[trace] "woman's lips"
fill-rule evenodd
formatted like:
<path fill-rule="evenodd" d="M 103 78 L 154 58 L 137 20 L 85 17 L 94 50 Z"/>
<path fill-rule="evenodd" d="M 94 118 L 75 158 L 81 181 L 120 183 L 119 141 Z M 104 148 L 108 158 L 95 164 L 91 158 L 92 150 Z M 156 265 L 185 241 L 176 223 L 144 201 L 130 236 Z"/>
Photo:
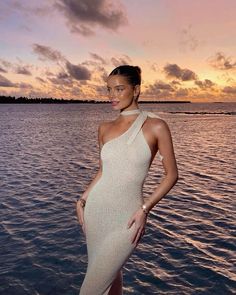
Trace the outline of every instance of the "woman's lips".
<path fill-rule="evenodd" d="M 111 101 L 112 106 L 114 106 L 118 104 L 120 102 L 118 101 Z"/>

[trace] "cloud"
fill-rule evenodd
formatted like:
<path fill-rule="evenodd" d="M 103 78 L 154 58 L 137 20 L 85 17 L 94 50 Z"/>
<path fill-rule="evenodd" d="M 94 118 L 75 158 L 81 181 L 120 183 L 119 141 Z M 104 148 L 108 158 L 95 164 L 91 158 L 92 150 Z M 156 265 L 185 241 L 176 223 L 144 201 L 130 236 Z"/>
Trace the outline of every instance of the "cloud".
<path fill-rule="evenodd" d="M 70 75 L 77 80 L 89 80 L 91 78 L 91 74 L 89 70 L 85 67 L 80 65 L 74 65 L 67 61 L 66 63 L 66 67 Z"/>
<path fill-rule="evenodd" d="M 23 89 L 33 89 L 33 86 L 31 84 L 23 82 L 18 83 L 14 83 L 9 80 L 3 76 L 1 74 L 0 77 L 0 87 L 13 87 Z"/>
<path fill-rule="evenodd" d="M 194 82 L 198 87 L 199 85 L 199 88 L 203 89 L 207 89 L 211 88 L 216 84 L 214 83 L 210 80 L 209 79 L 205 79 L 204 81 L 197 80 Z"/>
<path fill-rule="evenodd" d="M 19 74 L 31 76 L 32 74 L 30 70 L 30 68 L 33 69 L 34 67 L 33 65 L 29 65 L 15 64 L 7 61 L 3 59 L 0 59 L 0 61 L 3 66 L 2 68 L 0 65 L 0 72 L 6 73 L 9 72 L 13 72 L 17 74 Z M 20 59 L 18 57 L 18 62 L 22 63 Z M 8 70 L 8 71 L 5 69 L 6 67 Z"/>
<path fill-rule="evenodd" d="M 148 86 L 144 93 L 146 95 L 150 96 L 163 97 L 167 96 L 169 97 L 173 95 L 171 94 L 175 91 L 173 87 L 169 84 L 159 80 L 152 84 Z"/>
<path fill-rule="evenodd" d="M 89 80 L 91 76 L 90 72 L 85 66 L 81 65 L 75 65 L 71 63 L 57 50 L 55 50 L 47 46 L 37 44 L 33 44 L 33 49 L 36 54 L 38 54 L 40 59 L 43 60 L 50 60 L 59 64 L 62 62 L 61 67 L 65 67 L 65 71 L 66 69 L 70 75 L 64 72 L 60 72 L 56 78 L 54 77 L 50 78 L 50 81 L 56 84 L 66 84 L 71 83 L 71 81 L 65 80 L 71 77 L 77 80 Z M 53 76 L 55 75 L 50 75 Z"/>
<path fill-rule="evenodd" d="M 45 71 L 45 75 L 48 77 L 53 77 L 54 75 L 55 74 L 49 71 L 51 70 L 46 69 Z"/>
<path fill-rule="evenodd" d="M 0 72 L 5 73 L 7 73 L 7 71 L 1 67 L 0 68 Z"/>
<path fill-rule="evenodd" d="M 33 30 L 35 34 L 35 27 L 34 25 L 38 18 L 42 23 L 46 16 L 51 19 L 56 19 L 52 17 L 54 16 L 56 10 L 54 10 L 51 2 L 55 0 L 45 1 L 38 1 L 16 0 L 9 0 L 7 1 L 0 1 L 0 22 L 4 21 L 5 22 L 12 22 L 15 32 L 17 29 L 17 34 L 22 32 L 28 34 L 33 32 Z M 6 28 L 10 29 L 6 26 Z"/>
<path fill-rule="evenodd" d="M 16 84 L 11 82 L 11 81 L 4 77 L 5 76 L 0 75 L 0 87 L 15 87 L 16 85 Z"/>
<path fill-rule="evenodd" d="M 100 79 L 101 77 L 101 81 L 106 83 L 107 81 L 108 73 L 104 70 L 101 74 Z M 106 89 L 107 89 L 107 88 L 106 87 Z"/>
<path fill-rule="evenodd" d="M 189 93 L 189 90 L 185 88 L 181 88 L 177 90 L 175 94 L 175 97 L 187 97 Z"/>
<path fill-rule="evenodd" d="M 36 77 L 35 79 L 39 81 L 41 83 L 46 83 L 46 81 L 40 77 Z"/>
<path fill-rule="evenodd" d="M 103 64 L 107 64 L 107 61 L 103 58 L 97 54 L 96 53 L 92 53 L 90 52 L 91 57 L 97 61 Z"/>
<path fill-rule="evenodd" d="M 155 72 L 158 72 L 159 71 L 159 67 L 158 67 L 157 63 L 152 63 L 151 66 L 151 70 Z"/>
<path fill-rule="evenodd" d="M 180 46 L 182 50 L 190 49 L 190 50 L 194 51 L 200 45 L 200 41 L 195 37 L 191 31 L 192 30 L 192 26 L 191 23 L 188 27 L 182 30 L 181 31 L 180 42 Z"/>
<path fill-rule="evenodd" d="M 15 87 L 23 89 L 33 89 L 33 86 L 31 84 L 23 82 L 19 82 L 21 83 L 17 83 Z"/>
<path fill-rule="evenodd" d="M 160 81 L 156 81 L 151 87 L 154 89 L 164 90 L 165 88 L 165 90 L 174 91 L 174 90 L 170 84 Z"/>
<path fill-rule="evenodd" d="M 32 75 L 30 71 L 25 67 L 23 66 L 18 66 L 16 70 L 16 71 L 17 74 L 30 75 L 28 76 Z"/>
<path fill-rule="evenodd" d="M 156 98 L 175 99 L 186 98 L 191 97 L 191 99 L 206 98 L 213 98 L 215 94 L 214 93 L 215 89 L 212 87 L 216 84 L 214 83 L 208 79 L 202 80 L 204 81 L 196 80 L 194 81 L 195 83 L 198 87 L 189 87 L 187 88 L 181 87 L 181 83 L 177 82 L 179 81 L 174 80 L 169 83 L 167 83 L 164 81 L 159 80 L 152 84 L 146 87 L 146 89 L 144 92 L 144 96 L 146 95 L 147 97 Z M 204 90 L 204 92 L 202 91 L 200 90 Z M 218 96 L 218 91 L 217 94 Z"/>
<path fill-rule="evenodd" d="M 107 72 L 103 66 L 103 63 L 95 61 L 89 60 L 83 62 L 79 65 L 83 66 L 87 66 L 91 69 L 90 73 L 92 74 L 91 79 L 92 80 L 96 81 L 100 82 L 99 81 L 103 83 L 106 80 Z M 105 64 L 109 63 L 105 61 Z M 102 57 L 101 58 L 102 60 Z"/>
<path fill-rule="evenodd" d="M 96 85 L 95 88 L 95 90 L 99 97 L 107 98 L 107 87 L 103 85 Z"/>
<path fill-rule="evenodd" d="M 98 67 L 101 63 L 96 61 L 91 60 L 88 60 L 84 61 L 80 64 L 84 66 L 94 67 L 94 68 Z"/>
<path fill-rule="evenodd" d="M 176 64 L 168 64 L 164 67 L 164 71 L 167 76 L 167 77 L 172 78 L 176 78 L 183 81 L 197 80 L 198 78 L 196 74 L 192 71 L 188 69 L 182 69 Z"/>
<path fill-rule="evenodd" d="M 116 67 L 121 66 L 119 65 L 124 65 L 131 64 L 132 62 L 132 61 L 130 57 L 126 55 L 121 56 L 123 57 L 117 57 L 119 58 L 112 57 L 111 59 L 111 63 Z"/>
<path fill-rule="evenodd" d="M 7 15 L 16 11 L 22 12 L 24 16 L 28 16 L 30 17 L 36 15 L 41 17 L 44 16 L 51 14 L 53 11 L 52 12 L 52 8 L 50 5 L 38 3 L 31 3 L 28 1 L 25 3 L 21 0 L 20 1 L 12 0 L 8 0 L 10 1 L 6 1 L 5 7 L 0 7 L 5 11 L 3 12 L 9 14 Z M 36 7 L 35 5 L 39 4 L 40 5 Z M 26 4 L 27 2 L 27 5 L 24 5 Z"/>
<path fill-rule="evenodd" d="M 61 79 L 57 77 L 58 78 L 49 78 L 49 81 L 54 84 L 57 85 L 72 86 L 73 86 L 73 82 L 71 80 Z"/>
<path fill-rule="evenodd" d="M 7 73 L 10 69 L 11 71 L 13 68 L 13 67 L 12 63 L 11 63 L 4 59 L 0 58 L 0 62 L 2 65 L 0 68 L 0 72 L 5 73 Z M 8 69 L 8 71 L 7 70 L 5 69 Z"/>
<path fill-rule="evenodd" d="M 39 57 L 39 59 L 43 61 L 48 60 L 56 62 L 59 61 L 64 60 L 64 58 L 60 52 L 51 48 L 50 47 L 38 44 L 33 44 L 33 49 L 34 53 L 36 53 Z"/>
<path fill-rule="evenodd" d="M 5 60 L 1 58 L 0 57 L 0 61 L 4 67 L 11 67 L 12 66 L 11 63 L 6 60 Z"/>
<path fill-rule="evenodd" d="M 61 79 L 68 79 L 70 77 L 67 73 L 63 72 L 61 72 L 58 74 L 58 78 Z"/>
<path fill-rule="evenodd" d="M 117 67 L 121 65 L 132 64 L 132 61 L 130 57 L 126 55 L 118 56 L 120 57 L 105 58 L 95 53 L 90 53 L 91 57 L 95 60 L 88 60 L 81 63 L 82 66 L 88 66 L 90 70 L 91 68 L 92 75 L 91 79 L 97 82 L 104 83 L 104 81 L 106 82 L 108 75 L 107 70 L 103 67 L 111 64 L 116 67 Z"/>
<path fill-rule="evenodd" d="M 77 33 L 81 34 L 85 36 L 89 36 L 94 34 L 94 26 L 98 26 L 115 31 L 122 25 L 127 24 L 127 19 L 123 9 L 122 10 L 121 5 L 118 6 L 117 2 L 106 0 L 57 0 L 54 5 L 60 11 L 65 15 L 68 24 L 70 28 L 72 33 Z"/>
<path fill-rule="evenodd" d="M 226 57 L 224 53 L 222 52 L 217 52 L 215 56 L 209 58 L 208 61 L 211 66 L 217 69 L 222 70 L 227 70 L 236 69 L 236 61 L 232 61 L 232 57 Z"/>
<path fill-rule="evenodd" d="M 236 82 L 234 78 L 233 79 L 232 75 L 229 74 L 229 71 L 226 71 L 222 72 L 218 77 L 217 75 L 217 79 L 222 81 L 223 80 L 227 82 L 228 85 L 230 83 L 231 85 L 235 83 Z"/>
<path fill-rule="evenodd" d="M 171 83 L 173 86 L 180 85 L 182 84 L 178 81 L 177 80 L 173 80 L 172 82 L 171 80 Z"/>
<path fill-rule="evenodd" d="M 68 74 L 65 72 L 60 72 L 56 75 L 52 76 L 48 78 L 49 81 L 55 85 L 68 86 L 72 87 L 73 85 L 73 77 L 72 77 Z"/>
<path fill-rule="evenodd" d="M 222 92 L 226 93 L 230 95 L 235 95 L 236 93 L 236 86 L 227 86 L 223 88 Z"/>

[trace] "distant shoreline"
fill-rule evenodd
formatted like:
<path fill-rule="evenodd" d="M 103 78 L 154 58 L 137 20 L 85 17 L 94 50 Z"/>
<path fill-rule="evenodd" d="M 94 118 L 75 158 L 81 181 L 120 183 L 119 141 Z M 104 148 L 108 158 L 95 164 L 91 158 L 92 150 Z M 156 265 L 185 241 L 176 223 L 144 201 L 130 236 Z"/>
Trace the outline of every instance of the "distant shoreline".
<path fill-rule="evenodd" d="M 17 98 L 9 96 L 0 96 L 0 103 L 25 103 L 29 104 L 36 103 L 67 103 L 65 104 L 72 103 L 97 103 L 110 103 L 110 101 L 86 100 L 70 99 L 66 99 L 46 98 L 35 98 L 19 97 Z M 191 103 L 191 101 L 139 101 L 139 103 Z"/>
<path fill-rule="evenodd" d="M 10 96 L 1 96 L 0 94 L 0 104 L 10 104 L 12 103 L 19 104 L 68 104 L 72 103 L 73 104 L 78 104 L 76 103 L 83 104 L 88 103 L 93 104 L 110 103 L 110 101 L 106 100 L 107 101 L 99 100 L 91 100 L 85 99 L 81 100 L 77 99 L 67 99 L 47 98 L 36 98 L 18 97 L 18 98 Z M 220 101 L 210 102 L 194 102 L 186 100 L 178 101 L 167 101 L 149 100 L 141 101 L 140 99 L 139 103 L 144 104 L 150 103 L 153 104 L 158 104 L 183 103 L 227 103 L 225 102 Z"/>

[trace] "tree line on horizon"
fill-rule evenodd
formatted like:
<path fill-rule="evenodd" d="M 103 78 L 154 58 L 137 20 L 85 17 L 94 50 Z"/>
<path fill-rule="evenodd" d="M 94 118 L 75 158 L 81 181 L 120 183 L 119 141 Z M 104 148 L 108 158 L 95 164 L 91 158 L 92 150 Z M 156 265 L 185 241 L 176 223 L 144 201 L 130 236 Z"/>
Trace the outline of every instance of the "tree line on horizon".
<path fill-rule="evenodd" d="M 19 97 L 17 98 L 13 96 L 0 96 L 0 103 L 111 103 L 108 101 L 91 100 L 85 99 L 87 100 L 72 99 L 68 99 L 48 98 L 35 98 Z M 155 100 L 157 101 L 138 101 L 141 103 L 191 103 L 191 101 L 159 101 Z"/>

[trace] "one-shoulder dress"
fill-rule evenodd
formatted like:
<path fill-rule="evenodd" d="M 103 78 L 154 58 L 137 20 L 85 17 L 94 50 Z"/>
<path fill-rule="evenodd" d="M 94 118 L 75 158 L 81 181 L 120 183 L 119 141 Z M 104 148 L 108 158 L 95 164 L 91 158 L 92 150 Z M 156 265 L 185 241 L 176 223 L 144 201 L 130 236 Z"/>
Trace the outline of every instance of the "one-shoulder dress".
<path fill-rule="evenodd" d="M 142 126 L 148 116 L 151 117 L 161 118 L 152 112 L 142 110 L 128 129 L 121 135 L 105 143 L 101 149 L 102 171 L 102 175 L 91 189 L 89 193 L 84 211 L 84 218 L 88 260 L 87 270 L 80 291 L 79 295 L 107 295 L 117 274 L 128 259 L 135 248 L 135 244 L 130 243 L 135 229 L 135 223 L 127 230 L 127 225 L 130 218 L 140 207 L 144 202 L 142 192 L 142 188 L 150 166 L 151 156 L 151 151 L 142 131 Z M 158 150 L 157 155 L 161 161 L 163 158 Z"/>

